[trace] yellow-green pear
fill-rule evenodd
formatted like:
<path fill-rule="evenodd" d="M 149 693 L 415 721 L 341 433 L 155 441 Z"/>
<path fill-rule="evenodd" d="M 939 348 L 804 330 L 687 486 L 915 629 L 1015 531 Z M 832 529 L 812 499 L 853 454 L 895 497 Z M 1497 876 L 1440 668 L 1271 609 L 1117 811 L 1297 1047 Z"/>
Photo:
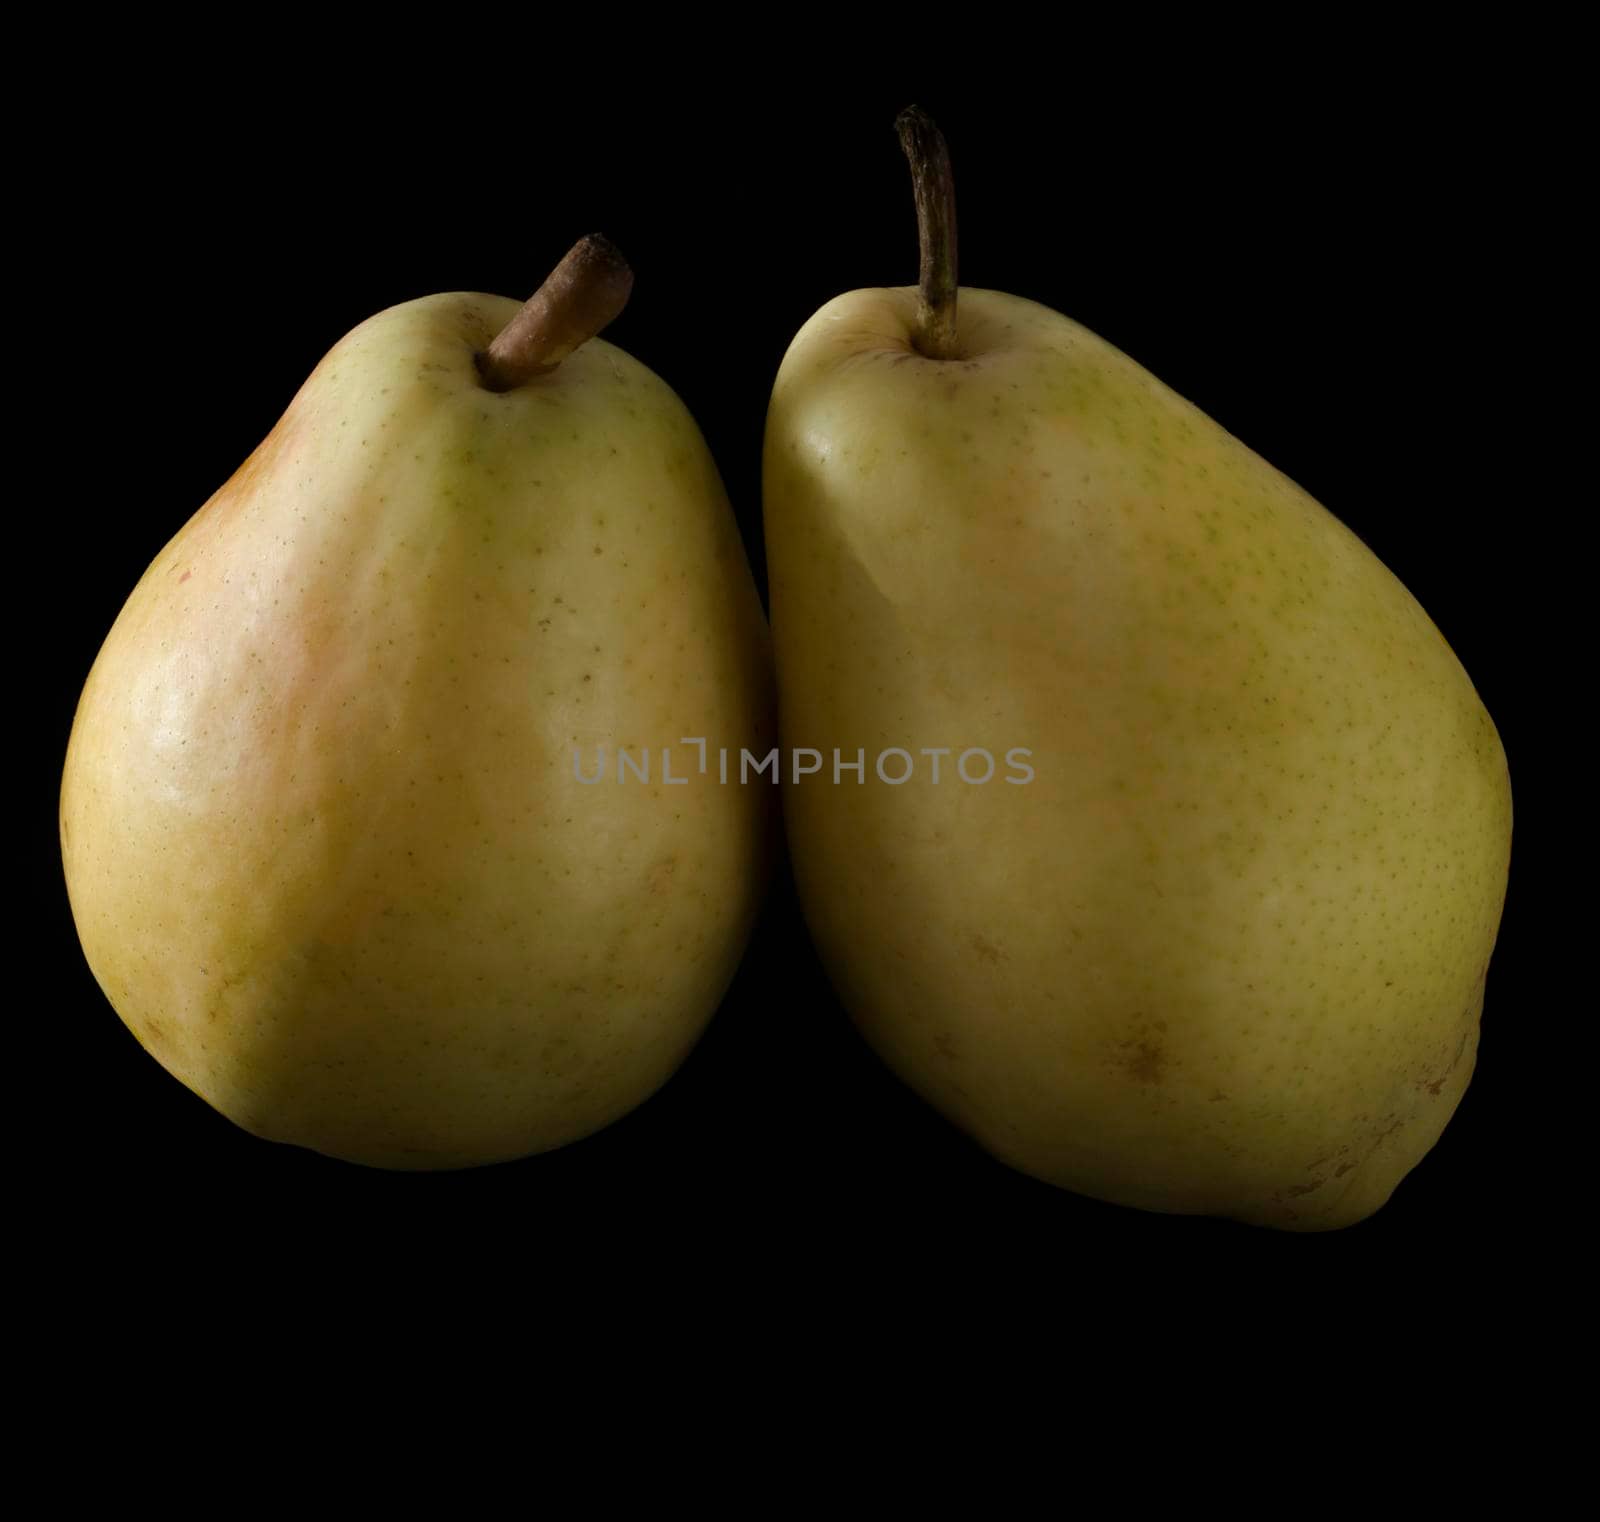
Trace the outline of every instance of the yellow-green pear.
<path fill-rule="evenodd" d="M 827 969 L 864 1036 L 902 1078 L 1000 1159 L 1035 1177 L 1108 1202 L 1303 1230 L 1343 1227 L 1375 1212 L 1442 1133 L 1473 1072 L 1485 980 L 1506 887 L 1512 821 L 1506 761 L 1494 726 L 1453 652 L 1406 589 L 1350 531 L 1284 476 L 1128 358 L 1061 314 L 1008 294 L 955 287 L 948 163 L 932 123 L 908 112 L 901 127 L 916 171 L 925 257 L 920 288 L 853 291 L 823 306 L 792 341 L 775 384 L 765 440 L 764 501 L 783 746 L 821 752 L 785 775 L 784 814 L 802 907 Z"/>
<path fill-rule="evenodd" d="M 117 1013 L 167 1070 L 248 1131 L 368 1165 L 427 1170 L 494 1162 L 556 1147 L 606 1126 L 667 1080 L 713 1014 L 740 956 L 762 892 L 769 826 L 762 790 L 721 785 L 681 740 L 766 748 L 772 741 L 768 640 L 756 592 L 719 475 L 690 413 L 655 373 L 593 334 L 620 309 L 633 277 L 608 243 L 582 241 L 527 306 L 481 293 L 434 295 L 378 313 L 335 345 L 249 460 L 158 555 L 122 610 L 87 679 L 67 754 L 59 823 L 70 900 L 87 961 Z"/>

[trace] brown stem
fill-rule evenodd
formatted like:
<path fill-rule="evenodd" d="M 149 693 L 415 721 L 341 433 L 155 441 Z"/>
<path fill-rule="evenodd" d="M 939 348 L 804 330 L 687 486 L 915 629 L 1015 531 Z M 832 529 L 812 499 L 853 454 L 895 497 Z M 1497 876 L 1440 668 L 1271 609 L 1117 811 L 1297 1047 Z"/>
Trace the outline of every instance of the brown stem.
<path fill-rule="evenodd" d="M 920 301 L 914 344 L 920 353 L 937 360 L 958 358 L 957 327 L 957 239 L 953 179 L 947 143 L 935 122 L 918 106 L 909 106 L 899 114 L 895 126 L 912 171 L 920 244 Z"/>
<path fill-rule="evenodd" d="M 601 235 L 589 235 L 575 245 L 484 352 L 475 357 L 484 385 L 496 393 L 514 389 L 533 377 L 549 371 L 618 316 L 626 304 L 633 285 L 633 273 L 617 248 Z"/>

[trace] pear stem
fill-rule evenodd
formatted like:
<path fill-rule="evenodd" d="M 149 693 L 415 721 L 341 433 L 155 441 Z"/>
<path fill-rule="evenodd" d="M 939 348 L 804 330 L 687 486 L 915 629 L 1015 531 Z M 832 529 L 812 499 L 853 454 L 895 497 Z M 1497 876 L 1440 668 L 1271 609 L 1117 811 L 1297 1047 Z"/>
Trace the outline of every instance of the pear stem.
<path fill-rule="evenodd" d="M 474 357 L 486 388 L 504 393 L 554 368 L 568 355 L 607 326 L 623 310 L 632 288 L 634 275 L 623 256 L 609 240 L 598 234 L 581 238 L 487 348 Z"/>
<path fill-rule="evenodd" d="M 953 177 L 947 144 L 941 131 L 926 112 L 914 105 L 903 110 L 896 119 L 896 131 L 911 168 L 920 242 L 920 299 L 914 345 L 925 357 L 944 360 L 958 358 L 957 319 L 957 237 Z"/>

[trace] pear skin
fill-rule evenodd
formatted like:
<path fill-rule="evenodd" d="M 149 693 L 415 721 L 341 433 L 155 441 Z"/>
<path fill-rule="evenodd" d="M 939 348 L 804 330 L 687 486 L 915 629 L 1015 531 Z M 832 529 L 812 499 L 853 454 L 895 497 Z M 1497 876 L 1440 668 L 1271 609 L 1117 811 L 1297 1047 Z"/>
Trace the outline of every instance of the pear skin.
<path fill-rule="evenodd" d="M 783 789 L 791 854 L 805 916 L 840 996 L 868 1041 L 907 1083 L 1004 1162 L 1066 1189 L 1145 1210 L 1218 1216 L 1297 1231 L 1343 1227 L 1375 1212 L 1439 1137 L 1472 1075 L 1486 975 L 1506 887 L 1512 821 L 1506 760 L 1494 726 L 1453 652 L 1414 599 L 1358 538 L 1283 475 L 1109 344 L 1049 308 L 998 292 L 961 288 L 955 359 L 917 352 L 918 291 L 856 290 L 825 305 L 792 341 L 772 395 L 765 442 L 764 503 L 783 744 L 820 750 L 830 764 Z M 963 782 L 954 768 L 966 748 L 987 748 L 998 764 L 987 783 Z M 917 767 L 906 782 L 885 782 L 873 760 L 889 747 L 909 751 Z M 1031 781 L 1000 759 L 1025 747 Z M 867 764 L 833 778 L 832 753 Z"/>
<path fill-rule="evenodd" d="M 168 1071 L 248 1131 L 362 1163 L 409 1170 L 460 1167 L 549 1150 L 599 1129 L 640 1103 L 672 1074 L 712 1015 L 738 962 L 763 889 L 770 807 L 761 789 L 720 786 L 679 747 L 664 778 L 660 753 L 690 735 L 764 750 L 773 742 L 768 645 L 760 605 L 721 481 L 692 417 L 666 384 L 622 350 L 595 338 L 516 390 L 486 390 L 474 362 L 519 309 L 503 297 L 455 293 L 405 303 L 363 322 L 326 356 L 257 451 L 159 554 L 121 612 L 88 678 L 72 732 L 61 796 L 61 841 L 72 908 L 89 965 L 120 1017 Z M 618 748 L 651 758 L 650 781 L 615 777 Z M 603 784 L 584 783 L 602 746 L 609 767 Z"/>

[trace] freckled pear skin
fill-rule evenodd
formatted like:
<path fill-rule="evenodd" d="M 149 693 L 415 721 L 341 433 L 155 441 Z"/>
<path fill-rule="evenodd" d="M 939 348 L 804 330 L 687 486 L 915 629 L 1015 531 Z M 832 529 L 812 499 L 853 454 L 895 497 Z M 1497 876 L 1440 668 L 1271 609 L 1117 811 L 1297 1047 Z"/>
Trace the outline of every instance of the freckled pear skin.
<path fill-rule="evenodd" d="M 762 891 L 768 832 L 763 790 L 720 786 L 676 749 L 673 785 L 661 783 L 660 749 L 690 735 L 763 751 L 773 743 L 766 627 L 722 484 L 693 419 L 667 385 L 620 349 L 592 338 L 550 373 L 499 395 L 481 386 L 472 360 L 518 310 L 518 302 L 452 293 L 406 303 L 367 320 L 330 351 L 254 455 L 157 557 L 122 611 L 89 676 L 70 741 L 61 800 L 62 854 L 87 961 L 118 1014 L 167 1070 L 248 1131 L 362 1163 L 425 1170 L 497 1161 L 557 1147 L 609 1124 L 665 1082 L 701 1032 L 735 970 Z M 649 782 L 578 784 L 573 749 L 592 775 L 597 746 L 655 752 Z"/>
<path fill-rule="evenodd" d="M 869 756 L 865 783 L 814 776 L 783 793 L 791 853 L 806 919 L 843 1000 L 871 1044 L 912 1087 L 1004 1161 L 1051 1184 L 1124 1205 L 1308 1231 L 1345 1226 L 1375 1212 L 1438 1138 L 1472 1075 L 1485 980 L 1507 881 L 1512 809 L 1504 751 L 1470 680 L 1419 605 L 1358 539 L 1294 484 L 1118 351 L 1060 314 L 1007 294 L 961 288 L 958 359 L 932 360 L 915 351 L 916 290 L 858 290 L 828 303 L 798 334 L 781 366 L 768 415 L 764 496 L 783 744 Z M 870 758 L 886 747 L 1030 747 L 1031 784 L 964 785 L 920 758 L 913 781 L 891 787 L 874 776 Z"/>

